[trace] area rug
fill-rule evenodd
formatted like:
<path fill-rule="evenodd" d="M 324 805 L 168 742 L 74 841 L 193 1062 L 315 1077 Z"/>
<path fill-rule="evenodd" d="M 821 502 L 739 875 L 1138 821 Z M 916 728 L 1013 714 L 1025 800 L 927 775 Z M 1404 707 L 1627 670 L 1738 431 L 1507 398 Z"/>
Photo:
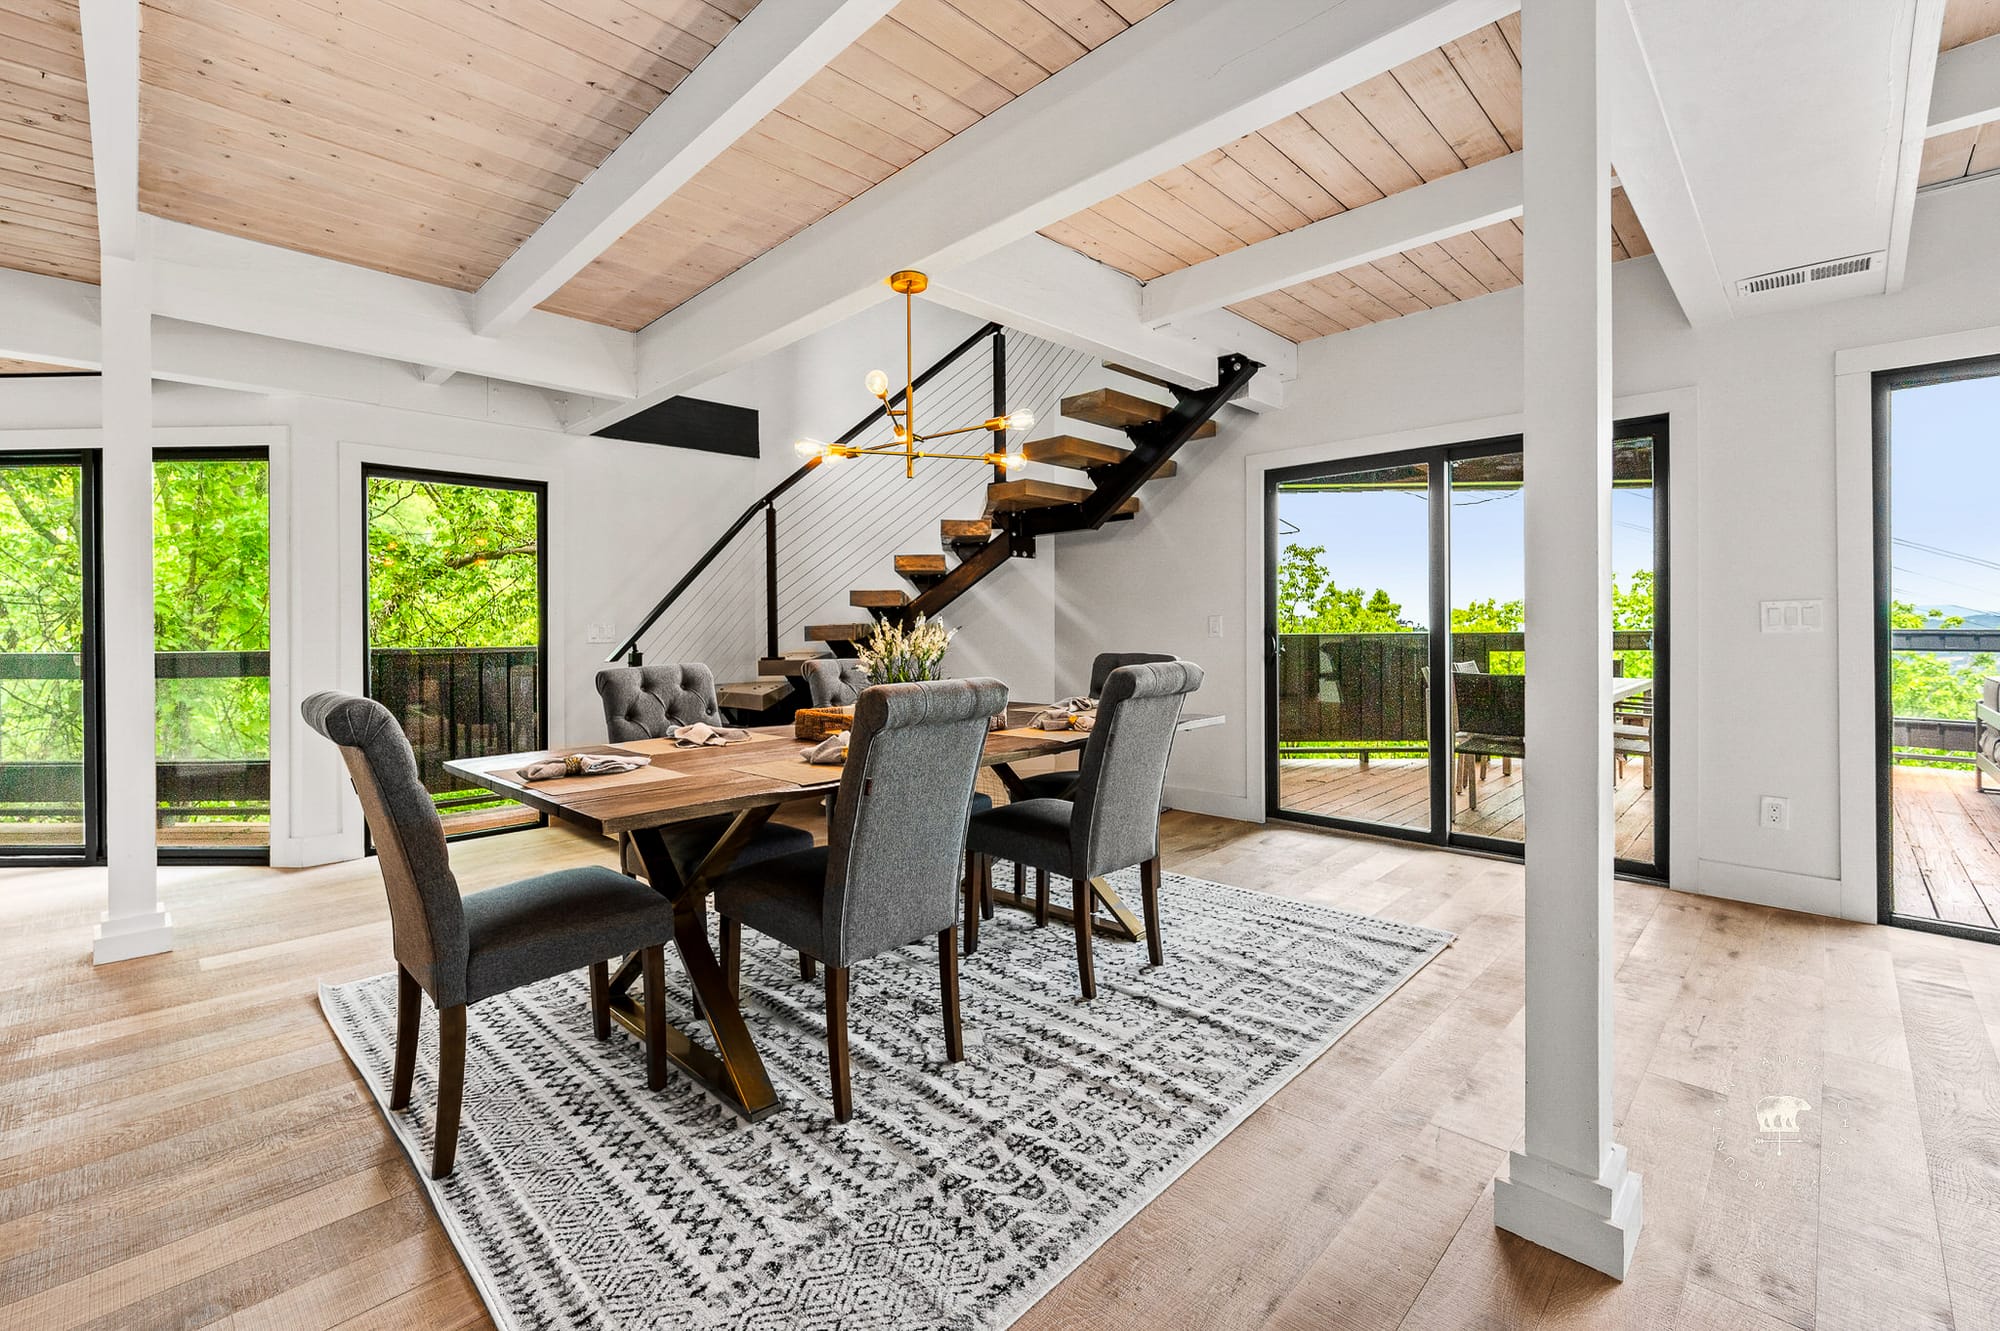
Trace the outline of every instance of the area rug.
<path fill-rule="evenodd" d="M 935 945 L 917 945 L 854 967 L 850 1011 L 855 1117 L 844 1126 L 831 1119 L 820 984 L 799 979 L 795 955 L 745 932 L 742 1006 L 785 1106 L 751 1126 L 678 1075 L 657 1095 L 645 1090 L 642 1051 L 619 1027 L 605 1044 L 592 1039 L 584 976 L 566 976 L 479 1004 L 470 1015 L 463 1125 L 454 1176 L 429 1183 L 436 1025 L 427 1003 L 412 1109 L 389 1116 L 498 1325 L 511 1331 L 596 1328 L 994 1331 L 1011 1323 L 1230 1130 L 1451 942 L 1451 935 L 1168 873 L 1162 888 L 1166 966 L 1151 968 L 1143 945 L 1097 941 L 1097 1000 L 1079 1000 L 1072 931 L 1008 909 L 982 926 L 979 949 L 961 970 L 967 1061 L 945 1062 Z M 382 1104 L 386 1104 L 393 1047 L 395 982 L 390 975 L 320 989 L 323 1012 Z M 1136 902 L 1137 880 L 1129 872 L 1113 882 Z"/>

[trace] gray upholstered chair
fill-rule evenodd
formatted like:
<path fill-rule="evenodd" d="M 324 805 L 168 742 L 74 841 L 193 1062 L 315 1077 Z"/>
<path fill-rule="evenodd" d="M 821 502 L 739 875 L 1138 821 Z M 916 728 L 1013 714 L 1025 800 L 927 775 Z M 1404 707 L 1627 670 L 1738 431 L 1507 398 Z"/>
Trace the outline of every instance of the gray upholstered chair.
<path fill-rule="evenodd" d="M 612 668 L 600 669 L 595 681 L 603 706 L 608 740 L 614 743 L 669 737 L 677 727 L 702 723 L 717 727 L 727 724 L 720 711 L 713 671 L 701 663 Z M 675 858 L 695 862 L 731 822 L 730 814 L 661 829 Z M 737 855 L 740 863 L 809 848 L 813 838 L 808 831 L 777 823 L 766 823 Z M 628 873 L 637 873 L 637 859 L 626 836 L 620 836 L 620 863 Z"/>
<path fill-rule="evenodd" d="M 1163 965 L 1158 901 L 1160 804 L 1170 752 L 1186 695 L 1199 688 L 1204 672 L 1191 662 L 1173 660 L 1120 667 L 1112 670 L 1101 694 L 1097 717 L 1085 748 L 1073 799 L 1042 798 L 1013 802 L 971 819 L 967 845 L 977 858 L 976 873 L 968 877 L 964 898 L 969 944 L 977 927 L 973 918 L 989 886 L 992 859 L 1008 859 L 1038 871 L 1037 921 L 1047 923 L 1047 872 L 1057 872 L 1071 878 L 1078 963 L 1083 997 L 1095 997 L 1092 957 L 1093 877 L 1139 865 L 1150 961 Z"/>
<path fill-rule="evenodd" d="M 1100 698 L 1111 671 L 1124 666 L 1166 662 L 1177 659 L 1171 655 L 1152 652 L 1105 652 L 1095 656 L 1091 669 L 1088 696 L 1094 699 Z M 1077 771 L 1056 771 L 1036 774 L 1023 778 L 1017 797 L 1021 799 L 1044 798 L 1070 798 L 1077 782 Z"/>
<path fill-rule="evenodd" d="M 994 679 L 968 679 L 874 686 L 861 693 L 827 845 L 732 869 L 718 881 L 714 901 L 723 919 L 722 962 L 733 991 L 740 971 L 741 928 L 745 925 L 826 964 L 826 1027 L 835 1117 L 844 1122 L 852 1116 L 846 1013 L 850 967 L 877 954 L 930 938 L 937 939 L 949 1060 L 963 1060 L 958 1002 L 955 912 L 965 860 L 966 812 L 991 716 L 1005 708 L 1006 687 Z"/>
<path fill-rule="evenodd" d="M 870 681 L 866 667 L 854 659 L 828 657 L 805 661 L 803 668 L 803 676 L 809 692 L 812 708 L 826 708 L 854 705 L 861 690 L 867 687 Z"/>
<path fill-rule="evenodd" d="M 646 995 L 648 1085 L 655 1090 L 665 1084 L 664 943 L 673 933 L 672 905 L 649 888 L 604 866 L 580 866 L 523 879 L 462 897 L 451 869 L 446 838 L 432 799 L 421 783 L 412 746 L 387 709 L 373 699 L 324 691 L 307 698 L 300 707 L 306 723 L 339 746 L 364 809 L 388 895 L 399 986 L 390 1110 L 406 1109 L 411 1096 L 423 991 L 438 1009 L 441 1042 L 432 1177 L 443 1178 L 453 1170 L 464 1078 L 467 1007 L 474 1002 L 569 971 L 588 968 L 595 1036 L 610 1036 L 607 957 L 640 953 Z"/>

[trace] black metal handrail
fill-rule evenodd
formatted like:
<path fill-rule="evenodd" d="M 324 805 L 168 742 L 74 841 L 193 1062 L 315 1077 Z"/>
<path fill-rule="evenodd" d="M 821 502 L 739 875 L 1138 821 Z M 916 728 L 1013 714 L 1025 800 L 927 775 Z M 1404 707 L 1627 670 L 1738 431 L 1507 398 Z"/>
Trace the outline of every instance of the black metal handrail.
<path fill-rule="evenodd" d="M 607 663 L 643 664 L 637 644 L 701 575 L 717 560 L 735 537 L 761 513 L 765 516 L 767 537 L 766 631 L 768 653 L 776 656 L 777 646 L 775 577 L 775 501 L 821 464 L 822 457 L 809 460 L 751 504 L 653 607 L 621 646 L 606 658 Z M 1004 332 L 1000 323 L 989 321 L 916 376 L 912 384 L 920 388 L 981 342 Z M 886 417 L 890 408 L 901 404 L 906 390 L 898 390 L 832 442 L 837 446 L 849 444 Z M 996 366 L 998 375 L 1005 372 Z"/>

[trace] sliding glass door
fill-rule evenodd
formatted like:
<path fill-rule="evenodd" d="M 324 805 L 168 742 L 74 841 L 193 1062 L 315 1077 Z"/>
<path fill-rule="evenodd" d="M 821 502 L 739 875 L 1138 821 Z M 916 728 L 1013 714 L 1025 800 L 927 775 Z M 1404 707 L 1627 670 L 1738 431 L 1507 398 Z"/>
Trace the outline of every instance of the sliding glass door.
<path fill-rule="evenodd" d="M 101 856 L 100 811 L 102 784 L 98 747 L 96 454 L 0 453 L 0 862 L 95 862 Z"/>
<path fill-rule="evenodd" d="M 1504 439 L 1276 472 L 1268 481 L 1269 681 L 1267 805 L 1274 815 L 1504 853 L 1519 853 L 1530 821 L 1526 803 L 1524 471 L 1520 440 Z M 1616 851 L 1621 871 L 1646 876 L 1664 872 L 1665 636 L 1655 628 L 1654 599 L 1664 593 L 1665 421 L 1621 423 L 1613 451 L 1613 707 L 1603 720 L 1614 752 Z"/>
<path fill-rule="evenodd" d="M 2000 418 L 2000 359 L 1942 365 L 1876 377 L 1876 639 L 1880 919 L 1899 926 L 2000 941 L 2000 543 L 1991 526 L 1989 475 Z"/>
<path fill-rule="evenodd" d="M 546 745 L 546 492 L 541 483 L 403 469 L 369 468 L 364 472 L 368 691 L 397 718 L 415 749 L 421 778 L 433 797 L 449 834 L 459 836 L 537 825 L 541 815 L 523 805 L 464 787 L 443 768 L 452 759 L 533 750 Z"/>

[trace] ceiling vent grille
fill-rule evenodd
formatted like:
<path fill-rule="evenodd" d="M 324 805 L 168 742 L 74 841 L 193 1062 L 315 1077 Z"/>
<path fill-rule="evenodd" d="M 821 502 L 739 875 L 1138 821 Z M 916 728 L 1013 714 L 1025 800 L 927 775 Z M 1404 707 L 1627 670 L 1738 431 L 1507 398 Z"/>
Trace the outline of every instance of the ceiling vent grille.
<path fill-rule="evenodd" d="M 1827 280 L 1869 273 L 1874 270 L 1884 256 L 1880 251 L 1808 264 L 1738 280 L 1737 291 L 1738 297 L 1750 297 L 1807 285 Z"/>

